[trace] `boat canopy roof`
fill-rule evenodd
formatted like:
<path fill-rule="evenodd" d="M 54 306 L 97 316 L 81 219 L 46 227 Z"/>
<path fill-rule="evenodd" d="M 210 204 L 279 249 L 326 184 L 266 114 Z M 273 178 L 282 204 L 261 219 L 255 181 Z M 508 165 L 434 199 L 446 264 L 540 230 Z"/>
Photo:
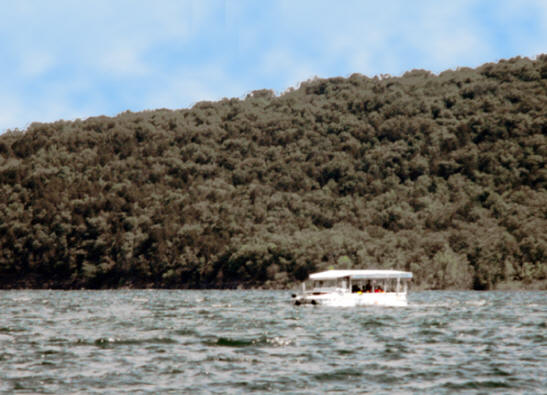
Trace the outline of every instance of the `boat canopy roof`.
<path fill-rule="evenodd" d="M 396 279 L 394 278 L 408 279 L 412 279 L 412 273 L 403 271 L 391 270 L 327 270 L 329 271 L 320 272 L 312 274 L 308 277 L 312 280 L 333 280 L 348 277 L 352 279 Z"/>

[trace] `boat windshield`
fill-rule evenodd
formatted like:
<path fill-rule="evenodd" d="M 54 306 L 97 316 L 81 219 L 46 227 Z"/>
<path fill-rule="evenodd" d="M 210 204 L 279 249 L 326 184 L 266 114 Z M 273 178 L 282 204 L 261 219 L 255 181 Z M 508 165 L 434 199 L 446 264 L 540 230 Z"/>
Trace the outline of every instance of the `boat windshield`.
<path fill-rule="evenodd" d="M 390 278 L 391 279 L 364 280 L 365 279 L 353 280 L 351 284 L 351 293 L 388 292 L 407 292 L 407 280 L 398 279 L 394 279 Z"/>
<path fill-rule="evenodd" d="M 310 280 L 306 281 L 305 289 L 309 292 L 327 292 L 340 291 L 358 293 L 398 292 L 407 292 L 408 279 L 391 278 L 385 279 L 352 279 L 349 277 L 344 277 L 342 278 L 324 280 Z"/>
<path fill-rule="evenodd" d="M 318 280 L 311 280 L 306 282 L 306 288 L 314 291 L 315 292 L 331 292 L 337 290 L 347 290 L 349 285 L 348 279 L 344 278 L 338 278 L 340 279 Z"/>

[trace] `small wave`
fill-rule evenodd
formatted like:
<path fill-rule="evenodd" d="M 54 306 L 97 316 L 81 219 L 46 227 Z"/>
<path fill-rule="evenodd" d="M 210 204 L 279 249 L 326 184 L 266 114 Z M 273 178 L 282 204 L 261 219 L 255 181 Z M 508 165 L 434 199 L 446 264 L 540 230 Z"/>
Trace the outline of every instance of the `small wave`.
<path fill-rule="evenodd" d="M 58 350 L 51 349 L 47 349 L 43 351 L 42 350 L 42 355 L 51 355 L 60 354 L 62 353 Z"/>
<path fill-rule="evenodd" d="M 181 329 L 177 329 L 174 333 L 181 336 L 195 336 L 198 334 L 196 330 L 194 329 L 186 328 L 182 328 Z"/>
<path fill-rule="evenodd" d="M 236 339 L 220 337 L 217 340 L 214 344 L 219 346 L 232 347 L 244 347 L 256 344 L 254 340 L 240 339 Z"/>
<path fill-rule="evenodd" d="M 24 297 L 17 297 L 13 298 L 13 301 L 18 302 L 28 302 L 32 300 L 30 297 L 22 296 Z"/>
<path fill-rule="evenodd" d="M 136 297 L 135 297 L 131 300 L 134 302 L 148 302 L 149 300 L 148 298 Z"/>
<path fill-rule="evenodd" d="M 163 344 L 174 344 L 178 342 L 173 339 L 166 337 L 160 337 L 140 339 L 127 339 L 111 337 L 101 337 L 94 340 L 86 340 L 80 339 L 75 342 L 75 345 L 92 345 L 104 348 L 112 347 L 116 346 L 133 345 Z"/>
<path fill-rule="evenodd" d="M 424 322 L 424 325 L 426 325 L 430 328 L 444 328 L 448 327 L 448 322 L 446 321 L 433 320 L 431 321 Z"/>
<path fill-rule="evenodd" d="M 320 382 L 327 381 L 332 381 L 347 380 L 351 378 L 358 378 L 363 376 L 363 371 L 351 368 L 345 368 L 343 369 L 339 369 L 332 372 L 317 373 L 313 375 L 313 378 Z"/>
<path fill-rule="evenodd" d="M 478 307 L 483 306 L 487 304 L 487 301 L 483 299 L 481 300 L 472 300 L 464 302 L 466 306 L 467 305 L 470 306 L 474 306 Z"/>
<path fill-rule="evenodd" d="M 8 352 L 3 352 L 1 353 L 0 354 L 0 361 L 8 361 L 14 357 L 14 355 Z"/>
<path fill-rule="evenodd" d="M 342 355 L 351 355 L 355 354 L 355 351 L 351 349 L 338 349 L 336 350 L 337 354 Z"/>
<path fill-rule="evenodd" d="M 293 341 L 291 340 L 280 337 L 275 337 L 271 338 L 267 338 L 266 341 L 267 344 L 275 346 L 287 346 L 293 344 Z"/>
<path fill-rule="evenodd" d="M 220 337 L 212 341 L 210 340 L 203 343 L 210 346 L 235 347 L 262 346 L 268 346 L 281 347 L 286 346 L 292 344 L 291 340 L 280 337 L 268 337 L 265 336 L 255 339 L 236 338 Z"/>
<path fill-rule="evenodd" d="M 540 344 L 541 344 L 545 343 L 545 339 L 546 339 L 544 335 L 539 333 L 537 334 L 532 334 L 524 336 L 523 337 L 524 340 L 527 340 L 533 343 Z"/>
<path fill-rule="evenodd" d="M 484 381 L 469 381 L 461 383 L 447 383 L 442 386 L 445 388 L 451 390 L 458 391 L 469 390 L 492 389 L 511 388 L 511 385 L 505 380 L 486 380 Z"/>
<path fill-rule="evenodd" d="M 493 370 L 493 375 L 498 376 L 505 377 L 509 377 L 513 374 L 499 367 L 494 367 Z"/>
<path fill-rule="evenodd" d="M 406 358 L 406 354 L 408 353 L 408 347 L 401 343 L 393 343 L 389 344 L 386 344 L 383 352 L 382 355 L 385 358 L 391 360 L 403 359 Z"/>
<path fill-rule="evenodd" d="M 460 305 L 460 301 L 447 301 L 449 302 L 444 301 L 446 302 L 428 303 L 421 303 L 417 302 L 409 303 L 406 307 L 406 308 L 417 309 L 440 308 L 447 308 L 456 307 Z"/>
<path fill-rule="evenodd" d="M 433 338 L 436 336 L 443 336 L 444 332 L 437 329 L 431 328 L 423 328 L 425 329 L 420 329 L 417 333 L 417 335 L 421 336 L 426 338 L 426 343 L 435 343 L 439 340 Z"/>
<path fill-rule="evenodd" d="M 379 320 L 371 319 L 373 320 L 368 320 L 361 323 L 361 326 L 364 328 L 369 328 L 367 329 L 374 328 L 379 328 L 388 326 L 386 323 L 378 319 Z"/>

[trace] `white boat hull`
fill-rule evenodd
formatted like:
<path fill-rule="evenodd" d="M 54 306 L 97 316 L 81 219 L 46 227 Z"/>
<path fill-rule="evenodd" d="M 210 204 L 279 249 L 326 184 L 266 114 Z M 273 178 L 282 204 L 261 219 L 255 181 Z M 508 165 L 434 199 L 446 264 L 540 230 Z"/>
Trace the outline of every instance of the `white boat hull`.
<path fill-rule="evenodd" d="M 373 306 L 393 306 L 397 307 L 402 306 L 407 306 L 407 300 L 406 293 L 399 292 L 369 293 L 341 293 L 336 292 L 332 293 L 308 293 L 303 295 L 299 295 L 294 298 L 294 304 L 297 305 L 303 304 L 322 305 L 338 307 Z"/>

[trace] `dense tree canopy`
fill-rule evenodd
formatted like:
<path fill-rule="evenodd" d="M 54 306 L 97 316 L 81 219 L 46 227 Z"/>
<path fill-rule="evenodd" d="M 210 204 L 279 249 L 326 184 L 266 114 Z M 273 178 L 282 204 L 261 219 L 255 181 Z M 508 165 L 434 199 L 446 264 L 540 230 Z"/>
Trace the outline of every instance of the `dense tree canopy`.
<path fill-rule="evenodd" d="M 394 268 L 413 271 L 418 287 L 492 289 L 501 281 L 546 282 L 547 263 L 547 55 L 534 60 L 516 58 L 472 69 L 466 68 L 435 74 L 417 69 L 398 77 L 368 77 L 356 74 L 346 78 L 312 79 L 278 96 L 267 90 L 254 91 L 245 98 L 197 103 L 192 109 L 161 110 L 44 124 L 35 122 L 24 131 L 9 131 L 0 136 L 0 287 L 74 288 L 139 287 L 286 287 L 313 271 L 337 265 L 340 256 L 347 256 L 346 268 Z"/>

